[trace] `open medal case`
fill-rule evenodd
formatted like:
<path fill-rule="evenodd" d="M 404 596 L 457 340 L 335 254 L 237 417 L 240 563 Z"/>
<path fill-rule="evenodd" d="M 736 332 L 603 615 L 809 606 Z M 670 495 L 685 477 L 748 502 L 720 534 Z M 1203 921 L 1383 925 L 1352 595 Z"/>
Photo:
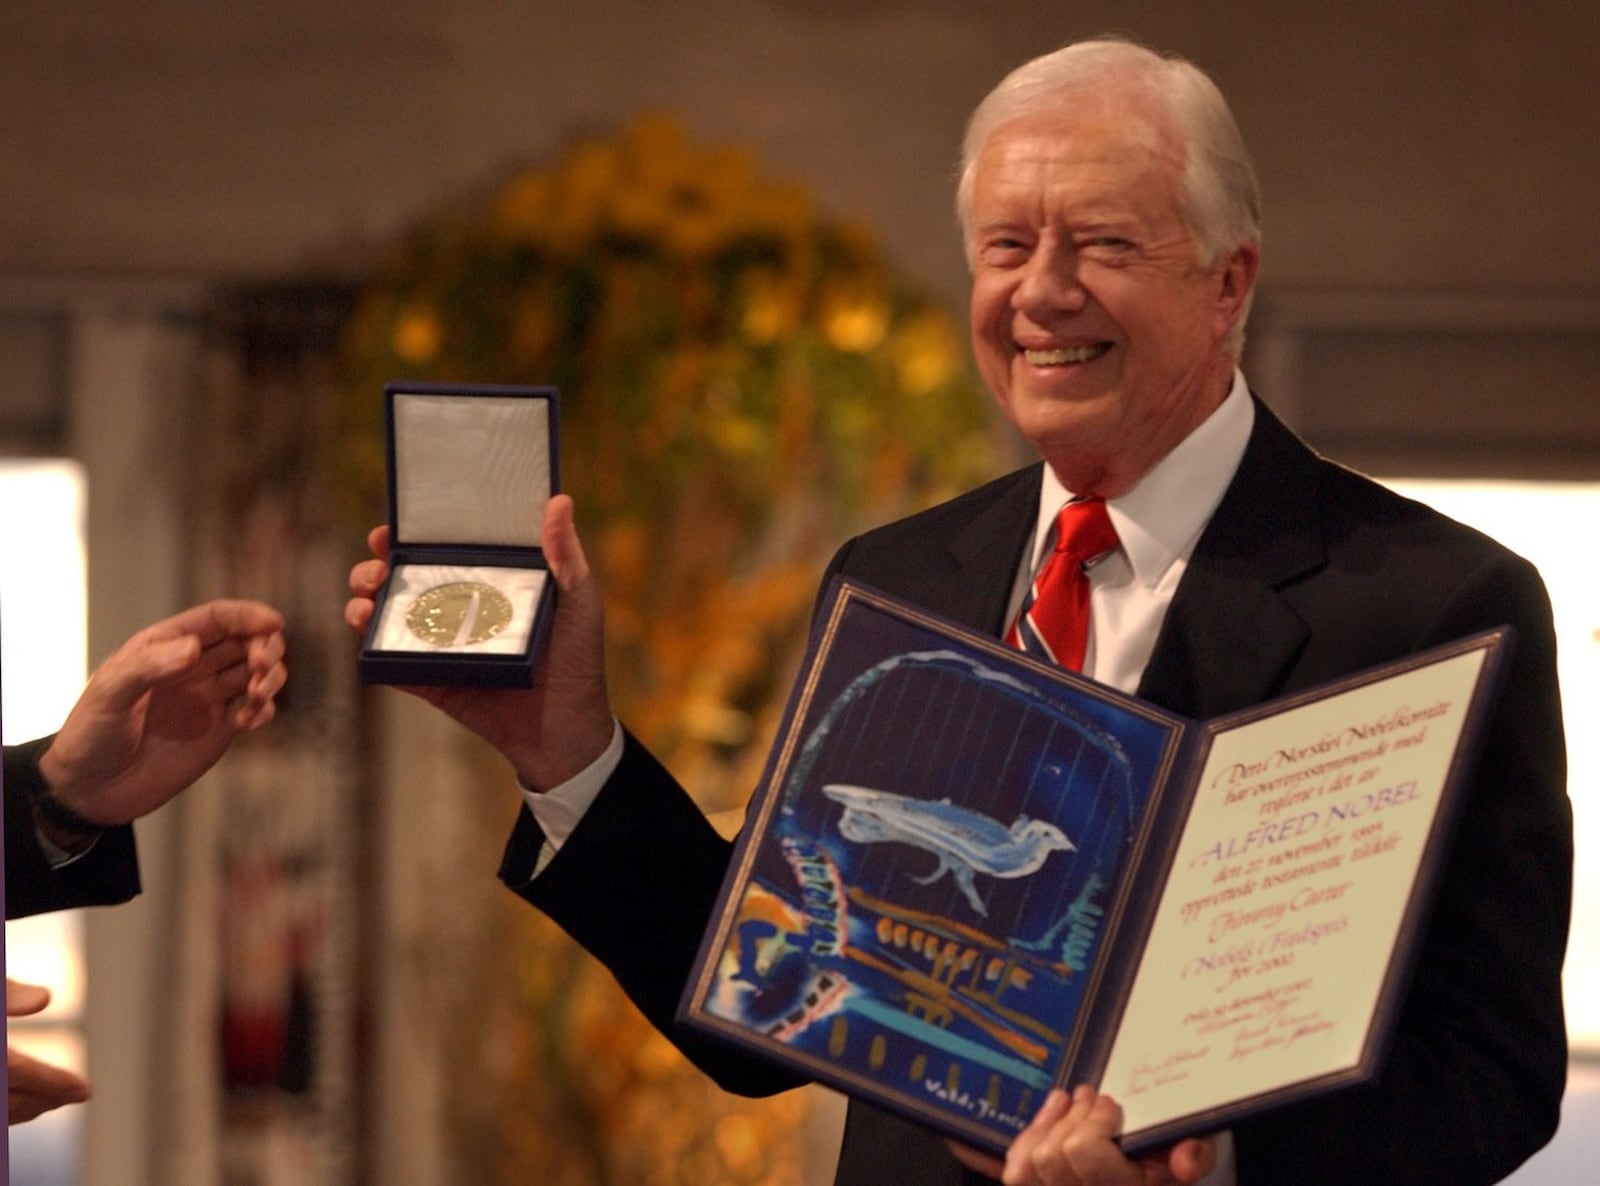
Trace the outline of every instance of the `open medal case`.
<path fill-rule="evenodd" d="M 549 387 L 395 382 L 385 386 L 391 551 L 389 580 L 380 591 L 358 662 L 363 682 L 399 685 L 529 687 L 554 610 L 555 592 L 541 543 L 543 505 L 559 490 L 557 457 L 558 393 Z"/>

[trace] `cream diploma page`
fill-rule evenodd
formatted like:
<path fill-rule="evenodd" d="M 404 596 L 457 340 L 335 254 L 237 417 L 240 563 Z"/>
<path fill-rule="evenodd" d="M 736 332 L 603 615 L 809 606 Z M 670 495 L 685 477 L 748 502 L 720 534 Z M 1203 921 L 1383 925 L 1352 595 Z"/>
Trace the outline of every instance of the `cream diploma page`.
<path fill-rule="evenodd" d="M 1275 1091 L 1343 1077 L 1366 1060 L 1394 960 L 1487 653 L 1475 650 L 1217 732 L 1206 759 L 1100 1084 L 1125 1108 L 1125 1134 L 1134 1135 L 1197 1116 L 1220 1120 Z"/>

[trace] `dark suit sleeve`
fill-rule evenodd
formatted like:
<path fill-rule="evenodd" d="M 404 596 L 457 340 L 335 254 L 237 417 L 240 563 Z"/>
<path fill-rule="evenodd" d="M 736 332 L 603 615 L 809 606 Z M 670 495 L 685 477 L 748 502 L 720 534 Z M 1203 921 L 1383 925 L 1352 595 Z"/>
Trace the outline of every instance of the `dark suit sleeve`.
<path fill-rule="evenodd" d="M 803 1081 L 677 1024 L 675 1013 L 705 930 L 712 915 L 732 848 L 712 827 L 688 794 L 638 741 L 627 734 L 621 763 L 577 828 L 537 879 L 531 875 L 544 838 L 528 810 L 523 809 L 507 847 L 499 875 L 508 887 L 549 916 L 608 969 L 647 1019 L 724 1089 L 743 1095 L 768 1095 L 800 1085 Z"/>
<path fill-rule="evenodd" d="M 1571 893 L 1572 839 L 1551 614 L 1542 585 L 1531 566 L 1501 550 L 1490 555 L 1440 603 L 1420 648 L 1509 621 L 1517 630 L 1516 647 L 1462 811 L 1415 974 L 1381 1078 L 1373 1085 L 1277 1112 L 1235 1128 L 1240 1186 L 1401 1183 L 1411 1186 L 1468 1186 L 1499 1181 L 1548 1140 L 1557 1125 L 1567 1062 L 1561 995 L 1561 973 Z"/>
<path fill-rule="evenodd" d="M 7 919 L 82 906 L 117 904 L 138 894 L 140 886 L 132 827 L 107 829 L 82 857 L 54 870 L 38 839 L 31 808 L 34 797 L 46 788 L 38 766 L 38 755 L 49 745 L 50 737 L 22 745 L 4 747 L 5 915 Z"/>

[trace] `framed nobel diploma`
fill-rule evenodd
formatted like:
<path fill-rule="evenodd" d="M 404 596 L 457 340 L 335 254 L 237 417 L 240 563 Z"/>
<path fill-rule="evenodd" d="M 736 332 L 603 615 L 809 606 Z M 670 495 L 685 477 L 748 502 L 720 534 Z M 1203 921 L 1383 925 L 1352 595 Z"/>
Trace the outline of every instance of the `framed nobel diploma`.
<path fill-rule="evenodd" d="M 392 382 L 385 389 L 389 480 L 390 578 L 378 596 L 359 659 L 359 673 L 365 682 L 417 685 L 529 686 L 554 609 L 555 589 L 546 566 L 540 533 L 544 505 L 558 489 L 557 442 L 558 396 L 552 388 Z"/>
<path fill-rule="evenodd" d="M 1123 1104 L 1130 1153 L 1374 1075 L 1381 1063 L 1450 830 L 1454 803 L 1496 686 L 1511 631 L 1503 627 L 1223 719 L 1195 723 L 949 624 L 844 580 L 829 593 L 679 1010 L 687 1023 L 980 1148 L 1003 1151 L 1053 1087 L 1092 1081 Z"/>

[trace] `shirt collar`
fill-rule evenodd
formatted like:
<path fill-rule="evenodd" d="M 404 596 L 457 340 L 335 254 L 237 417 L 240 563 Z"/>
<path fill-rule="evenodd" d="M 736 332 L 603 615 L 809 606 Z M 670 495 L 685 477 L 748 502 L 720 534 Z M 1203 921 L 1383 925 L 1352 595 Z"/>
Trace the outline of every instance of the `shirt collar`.
<path fill-rule="evenodd" d="M 1243 373 L 1236 366 L 1230 391 L 1218 408 L 1125 494 L 1106 504 L 1137 584 L 1152 587 L 1179 557 L 1187 555 L 1224 494 L 1241 461 L 1253 427 L 1254 409 Z M 1073 497 L 1046 464 L 1042 484 L 1035 556 L 1060 506 Z"/>

